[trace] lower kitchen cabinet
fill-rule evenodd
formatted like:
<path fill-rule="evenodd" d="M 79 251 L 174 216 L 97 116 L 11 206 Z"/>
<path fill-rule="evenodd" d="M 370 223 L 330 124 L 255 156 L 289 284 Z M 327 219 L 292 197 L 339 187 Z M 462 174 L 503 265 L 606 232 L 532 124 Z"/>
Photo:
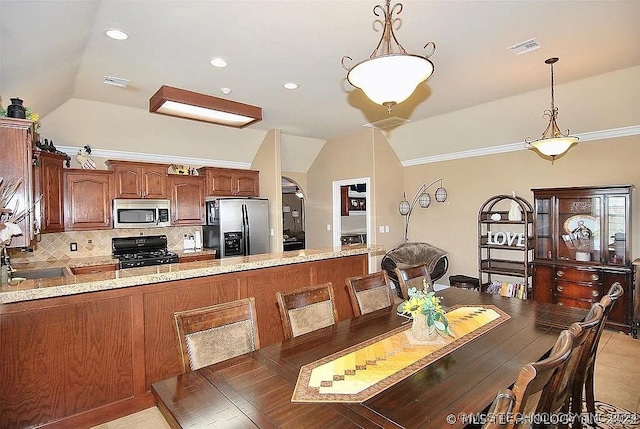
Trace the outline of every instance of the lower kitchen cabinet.
<path fill-rule="evenodd" d="M 0 307 L 0 428 L 44 427 L 49 428 L 88 428 L 152 406 L 154 401 L 149 389 L 153 383 L 181 373 L 176 335 L 171 320 L 174 312 L 227 302 L 251 296 L 255 297 L 261 347 L 283 340 L 283 335 L 275 292 L 331 281 L 334 288 L 339 320 L 351 318 L 353 314 L 344 278 L 368 273 L 368 258 L 367 254 L 244 271 L 44 299 L 6 304 Z"/>
<path fill-rule="evenodd" d="M 64 191 L 65 210 L 64 214 L 65 222 L 65 230 L 85 230 L 112 229 L 111 209 L 114 185 L 113 172 L 104 170 L 69 169 L 65 169 L 63 174 L 65 186 Z"/>
<path fill-rule="evenodd" d="M 133 335 L 133 302 L 130 296 L 108 297 L 109 293 L 92 295 L 92 299 L 75 299 L 65 305 L 65 299 L 46 300 L 51 306 L 44 305 L 24 311 L 6 312 L 0 316 L 0 356 L 2 384 L 0 390 L 0 428 L 35 427 L 130 398 L 135 395 Z M 66 427 L 79 427 L 74 423 Z"/>

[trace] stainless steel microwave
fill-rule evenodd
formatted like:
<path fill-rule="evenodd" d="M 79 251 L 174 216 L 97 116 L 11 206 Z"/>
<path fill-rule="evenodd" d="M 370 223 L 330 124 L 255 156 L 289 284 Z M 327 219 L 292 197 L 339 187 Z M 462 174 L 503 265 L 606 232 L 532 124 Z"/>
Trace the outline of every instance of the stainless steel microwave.
<path fill-rule="evenodd" d="M 170 218 L 170 204 L 169 200 L 135 199 L 113 199 L 113 210 L 114 228 L 137 228 L 166 227 L 171 225 Z"/>

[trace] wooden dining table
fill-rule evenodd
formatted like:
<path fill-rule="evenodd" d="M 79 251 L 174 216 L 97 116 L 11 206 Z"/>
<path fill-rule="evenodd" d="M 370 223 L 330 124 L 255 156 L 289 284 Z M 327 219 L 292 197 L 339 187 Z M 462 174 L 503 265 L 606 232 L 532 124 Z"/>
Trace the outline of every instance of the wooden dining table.
<path fill-rule="evenodd" d="M 154 383 L 152 388 L 158 407 L 171 426 L 175 428 L 407 428 L 461 428 L 475 421 L 468 417 L 487 409 L 498 391 L 511 385 L 523 365 L 540 359 L 551 349 L 560 331 L 585 316 L 585 310 L 498 296 L 457 288 L 448 288 L 439 292 L 445 306 L 464 305 L 493 305 L 511 316 L 508 320 L 422 368 L 416 372 L 361 403 L 331 402 L 292 403 L 291 399 L 301 367 L 332 354 L 356 345 L 401 326 L 407 319 L 397 315 L 395 306 L 340 322 L 335 325 L 194 371 Z"/>

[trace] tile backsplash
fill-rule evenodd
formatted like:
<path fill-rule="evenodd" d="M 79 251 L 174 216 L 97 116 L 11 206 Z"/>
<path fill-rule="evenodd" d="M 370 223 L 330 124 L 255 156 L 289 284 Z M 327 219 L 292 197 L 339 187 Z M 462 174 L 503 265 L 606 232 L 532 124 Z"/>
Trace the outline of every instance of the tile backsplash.
<path fill-rule="evenodd" d="M 182 251 L 184 236 L 194 235 L 196 231 L 202 232 L 202 226 L 186 226 L 179 227 L 128 229 L 95 230 L 91 231 L 71 231 L 67 232 L 42 234 L 39 239 L 32 242 L 33 252 L 12 250 L 11 257 L 13 262 L 30 262 L 60 260 L 66 260 L 74 258 L 94 257 L 111 255 L 112 237 L 125 237 L 147 235 L 167 235 L 169 250 Z M 71 243 L 77 243 L 77 251 L 70 251 Z"/>

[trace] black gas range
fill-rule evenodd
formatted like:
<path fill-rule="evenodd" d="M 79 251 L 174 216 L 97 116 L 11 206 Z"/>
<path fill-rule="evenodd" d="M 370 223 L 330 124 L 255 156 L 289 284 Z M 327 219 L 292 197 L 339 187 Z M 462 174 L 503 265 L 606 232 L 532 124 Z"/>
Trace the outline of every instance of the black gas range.
<path fill-rule="evenodd" d="M 163 264 L 175 263 L 179 262 L 178 254 L 168 251 L 167 246 L 167 239 L 166 235 L 158 235 L 155 236 L 116 237 L 112 238 L 112 250 L 113 256 L 119 260 L 119 269 L 127 268 L 140 267 Z"/>

